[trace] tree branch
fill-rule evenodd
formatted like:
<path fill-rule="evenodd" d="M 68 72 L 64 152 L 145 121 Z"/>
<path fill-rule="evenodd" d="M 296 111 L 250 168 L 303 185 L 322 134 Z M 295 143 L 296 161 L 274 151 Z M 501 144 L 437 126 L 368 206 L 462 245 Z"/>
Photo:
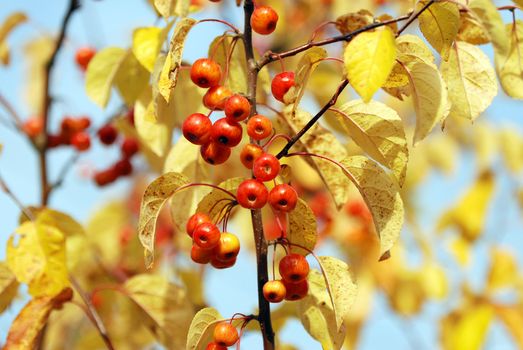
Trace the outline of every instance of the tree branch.
<path fill-rule="evenodd" d="M 12 192 L 7 184 L 1 175 L 0 176 L 0 189 L 1 189 L 5 192 L 7 196 L 11 198 L 14 203 L 18 206 L 21 211 L 29 220 L 33 221 L 36 219 L 35 218 L 32 212 L 27 209 L 21 202 L 16 195 Z"/>
<path fill-rule="evenodd" d="M 263 297 L 263 286 L 268 280 L 268 263 L 267 258 L 268 246 L 264 235 L 261 210 L 251 210 L 251 219 L 253 228 L 256 251 L 259 314 L 256 318 L 260 324 L 263 340 L 263 346 L 264 350 L 274 350 L 275 347 L 274 334 L 271 321 L 271 314 L 269 302 Z M 253 0 L 245 0 L 244 5 L 244 32 L 243 37 L 248 67 L 248 97 L 251 103 L 251 116 L 256 113 L 256 98 L 258 71 L 259 71 L 254 56 L 254 52 L 252 42 L 252 29 L 250 23 L 250 19 L 254 9 L 254 4 Z"/>
<path fill-rule="evenodd" d="M 327 110 L 335 104 L 339 96 L 343 91 L 350 81 L 348 79 L 344 79 L 338 87 L 336 91 L 328 103 L 324 105 L 320 111 L 293 137 L 292 137 L 284 147 L 275 157 L 279 159 L 287 155 L 289 151 L 292 147 L 309 129 L 313 127 L 316 122 L 320 119 Z"/>
<path fill-rule="evenodd" d="M 431 0 L 425 4 L 418 12 L 412 14 L 405 24 L 399 29 L 396 35 L 397 36 L 398 36 L 415 20 L 426 10 L 435 2 L 435 0 Z"/>

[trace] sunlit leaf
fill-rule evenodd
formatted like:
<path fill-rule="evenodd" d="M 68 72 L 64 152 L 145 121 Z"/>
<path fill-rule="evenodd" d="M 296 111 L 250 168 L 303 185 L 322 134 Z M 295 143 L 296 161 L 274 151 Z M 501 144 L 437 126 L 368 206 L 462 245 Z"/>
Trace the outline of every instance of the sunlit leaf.
<path fill-rule="evenodd" d="M 226 206 L 230 205 L 234 198 L 228 193 L 226 191 L 230 192 L 230 193 L 235 195 L 238 187 L 244 179 L 242 178 L 231 178 L 219 184 L 220 185 L 217 186 L 227 191 L 216 189 L 212 189 L 212 191 L 203 197 L 201 201 L 199 202 L 197 207 L 196 212 L 200 213 L 204 213 L 208 215 L 211 219 L 216 220 L 222 215 L 224 214 L 224 210 Z"/>
<path fill-rule="evenodd" d="M 483 26 L 480 21 L 475 14 L 470 11 L 465 11 L 460 13 L 460 26 L 459 31 L 457 36 L 457 40 L 464 41 L 472 44 L 477 45 L 485 44 L 490 42 L 490 37 Z"/>
<path fill-rule="evenodd" d="M 140 216 L 138 224 L 138 233 L 140 241 L 145 249 L 145 263 L 148 268 L 152 267 L 154 256 L 154 248 L 156 225 L 156 220 L 163 205 L 180 187 L 190 182 L 184 175 L 177 173 L 171 172 L 162 175 L 152 182 L 147 188 L 144 193 L 140 209 Z"/>
<path fill-rule="evenodd" d="M 19 284 L 16 279 L 15 275 L 10 270 L 6 263 L 0 261 L 0 313 L 4 311 L 11 303 L 16 296 L 18 292 L 18 288 Z"/>
<path fill-rule="evenodd" d="M 114 78 L 114 85 L 127 105 L 132 106 L 144 90 L 148 85 L 150 76 L 146 69 L 142 66 L 131 51 L 128 51 L 125 57 L 122 61 Z"/>
<path fill-rule="evenodd" d="M 188 13 L 191 2 L 188 0 L 154 0 L 154 5 L 157 11 L 166 19 L 173 16 L 185 17 Z"/>
<path fill-rule="evenodd" d="M 25 101 L 33 114 L 34 115 L 41 115 L 43 103 L 45 84 L 45 75 L 46 65 L 52 54 L 56 45 L 54 38 L 46 35 L 35 38 L 24 45 L 24 54 L 27 62 L 24 70 L 25 76 L 25 85 L 26 87 L 24 93 Z"/>
<path fill-rule="evenodd" d="M 495 305 L 494 308 L 496 316 L 498 317 L 508 330 L 512 336 L 518 348 L 523 348 L 523 308 L 521 305 L 513 306 Z M 520 5 L 523 6 L 523 3 Z"/>
<path fill-rule="evenodd" d="M 136 102 L 134 109 L 134 119 L 136 127 L 136 130 L 142 144 L 146 146 L 155 155 L 160 158 L 164 157 L 170 145 L 171 135 L 171 130 L 167 124 L 160 121 L 158 117 L 155 113 L 155 101 L 153 100 L 149 90 L 144 93 Z"/>
<path fill-rule="evenodd" d="M 420 271 L 420 275 L 424 289 L 425 294 L 429 297 L 438 300 L 442 300 L 448 296 L 449 288 L 449 283 L 443 268 L 434 262 L 430 262 L 425 264 Z"/>
<path fill-rule="evenodd" d="M 204 308 L 195 315 L 191 323 L 187 338 L 186 350 L 204 350 L 208 343 L 212 341 L 214 327 L 219 321 L 223 319 L 219 312 L 213 308 Z"/>
<path fill-rule="evenodd" d="M 10 54 L 9 49 L 7 43 L 7 36 L 19 25 L 27 21 L 28 19 L 26 15 L 22 12 L 14 12 L 8 16 L 0 26 L 0 62 L 5 65 L 9 64 L 10 59 Z"/>
<path fill-rule="evenodd" d="M 429 6 L 426 10 L 422 12 L 419 18 L 420 27 L 421 31 L 427 40 L 441 55 L 444 60 L 448 59 L 450 49 L 457 35 L 460 23 L 460 15 L 458 6 L 456 4 L 448 2 L 436 2 Z M 427 4 L 429 0 L 424 0 L 417 3 L 417 7 L 421 8 Z"/>
<path fill-rule="evenodd" d="M 85 231 L 82 225 L 69 215 L 65 213 L 46 207 L 40 208 L 30 207 L 27 209 L 36 216 L 39 223 L 55 227 L 60 231 L 67 237 L 78 235 L 85 235 Z M 19 223 L 21 224 L 29 220 L 24 214 L 20 215 Z"/>
<path fill-rule="evenodd" d="M 290 91 L 286 94 L 284 98 L 286 103 L 294 103 L 294 109 L 297 108 L 305 92 L 309 78 L 323 58 L 327 57 L 327 52 L 324 48 L 314 47 L 309 50 L 303 55 L 298 64 L 295 75 L 295 85 L 292 92 Z"/>
<path fill-rule="evenodd" d="M 248 91 L 247 81 L 248 69 L 248 65 L 246 60 L 244 44 L 242 40 L 236 37 L 229 35 L 222 35 L 215 38 L 209 47 L 208 54 L 211 57 L 221 66 L 223 74 L 227 66 L 229 71 L 223 84 L 232 90 L 239 93 L 247 93 Z"/>
<path fill-rule="evenodd" d="M 513 128 L 509 129 L 508 128 L 500 131 L 499 136 L 500 144 L 503 157 L 505 163 L 508 169 L 513 172 L 516 173 L 520 172 L 523 168 L 523 137 L 516 131 Z"/>
<path fill-rule="evenodd" d="M 518 276 L 518 268 L 516 259 L 514 255 L 507 251 L 496 248 L 492 248 L 490 255 L 491 259 L 490 267 L 487 278 L 487 290 L 492 291 L 502 288 L 513 287 Z"/>
<path fill-rule="evenodd" d="M 312 251 L 316 245 L 317 237 L 316 219 L 310 207 L 301 199 L 299 198 L 295 209 L 289 213 L 288 217 L 289 223 L 287 238 L 291 243 L 300 245 Z M 309 252 L 298 247 L 291 247 L 291 251 L 304 255 L 310 254 Z"/>
<path fill-rule="evenodd" d="M 335 23 L 338 30 L 344 35 L 353 32 L 357 30 L 373 23 L 374 19 L 372 13 L 364 9 L 362 9 L 357 12 L 349 13 L 343 15 L 337 18 Z"/>
<path fill-rule="evenodd" d="M 495 60 L 497 72 L 503 89 L 506 94 L 514 98 L 523 99 L 523 21 L 518 20 L 513 24 L 507 24 L 507 34 L 510 38 L 510 48 L 507 55 L 496 55 Z"/>
<path fill-rule="evenodd" d="M 501 15 L 496 6 L 491 0 L 471 0 L 467 7 L 477 16 L 476 18 L 481 22 L 485 30 L 489 35 L 495 51 L 497 54 L 506 55 L 509 49 L 509 40 L 506 34 L 504 24 Z"/>
<path fill-rule="evenodd" d="M 364 103 L 360 100 L 354 100 L 339 107 L 340 113 L 340 122 L 345 128 L 352 140 L 374 159 L 383 165 L 393 170 L 394 174 L 400 185 L 402 185 L 406 175 L 408 155 L 408 150 L 406 138 L 402 121 L 396 112 L 384 104 L 374 101 L 368 103 Z"/>
<path fill-rule="evenodd" d="M 365 32 L 358 35 L 347 45 L 344 55 L 345 66 L 350 83 L 365 102 L 369 101 L 377 90 L 382 87 L 393 67 L 397 54 L 394 34 L 390 28 L 386 27 L 382 29 L 372 32 Z"/>

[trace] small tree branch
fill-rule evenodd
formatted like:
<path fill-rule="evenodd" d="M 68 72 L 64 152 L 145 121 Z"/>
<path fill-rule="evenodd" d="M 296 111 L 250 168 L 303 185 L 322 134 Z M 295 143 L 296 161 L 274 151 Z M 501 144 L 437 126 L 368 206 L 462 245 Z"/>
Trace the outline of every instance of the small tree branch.
<path fill-rule="evenodd" d="M 12 118 L 14 123 L 19 131 L 22 131 L 23 123 L 22 119 L 6 98 L 1 94 L 0 95 L 0 105 L 2 105 L 11 117 Z"/>
<path fill-rule="evenodd" d="M 328 103 L 324 105 L 320 111 L 293 137 L 292 137 L 284 147 L 276 156 L 279 159 L 287 155 L 289 151 L 292 147 L 308 130 L 314 126 L 314 125 L 329 109 L 331 107 L 335 104 L 339 96 L 343 91 L 348 84 L 349 83 L 348 79 L 344 79 L 338 87 L 336 91 Z"/>
<path fill-rule="evenodd" d="M 418 12 L 412 14 L 408 20 L 407 21 L 398 31 L 396 35 L 398 36 L 413 22 L 426 10 L 435 2 L 435 0 L 431 0 L 425 4 Z"/>
<path fill-rule="evenodd" d="M 18 198 L 11 190 L 1 175 L 0 176 L 0 189 L 1 189 L 5 192 L 7 196 L 11 198 L 12 200 L 18 207 L 21 211 L 29 220 L 33 221 L 36 219 L 35 218 L 32 212 L 27 209 L 21 202 Z"/>

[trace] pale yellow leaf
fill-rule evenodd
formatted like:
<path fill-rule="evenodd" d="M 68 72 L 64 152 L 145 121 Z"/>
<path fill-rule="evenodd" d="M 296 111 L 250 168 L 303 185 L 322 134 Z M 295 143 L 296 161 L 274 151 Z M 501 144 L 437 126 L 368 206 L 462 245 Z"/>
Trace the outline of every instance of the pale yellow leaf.
<path fill-rule="evenodd" d="M 193 307 L 189 301 L 185 291 L 180 286 L 168 281 L 166 277 L 160 275 L 148 274 L 140 274 L 129 279 L 124 283 L 124 288 L 130 298 L 143 312 L 142 322 L 149 328 L 160 342 L 169 349 L 177 350 L 182 349 L 186 341 L 186 337 L 189 330 L 189 326 L 194 315 Z"/>
<path fill-rule="evenodd" d="M 159 121 L 155 112 L 154 106 L 155 101 L 153 100 L 149 90 L 146 90 L 135 103 L 134 112 L 134 119 L 137 133 L 142 144 L 146 146 L 150 151 L 160 158 L 164 156 L 168 150 L 171 141 L 171 131 L 168 125 Z"/>
<path fill-rule="evenodd" d="M 121 63 L 114 78 L 114 85 L 125 102 L 128 106 L 132 106 L 148 85 L 150 76 L 146 69 L 140 64 L 132 52 L 128 51 L 125 57 Z"/>
<path fill-rule="evenodd" d="M 42 35 L 24 45 L 24 50 L 26 65 L 24 70 L 25 80 L 24 96 L 26 104 L 29 108 L 32 115 L 42 115 L 42 111 L 45 83 L 45 75 L 46 65 L 52 54 L 56 43 L 53 37 Z"/>
<path fill-rule="evenodd" d="M 8 35 L 19 25 L 27 21 L 27 17 L 24 13 L 20 12 L 14 12 L 6 18 L 0 26 L 0 59 L 1 63 L 5 65 L 9 64 L 10 60 L 10 56 L 9 47 L 6 40 Z"/>
<path fill-rule="evenodd" d="M 78 235 L 85 235 L 85 231 L 82 225 L 69 215 L 65 213 L 46 207 L 41 208 L 29 207 L 28 206 L 28 210 L 36 216 L 39 223 L 55 227 L 60 231 L 67 237 Z M 30 220 L 23 213 L 18 220 L 20 224 Z"/>
<path fill-rule="evenodd" d="M 373 32 L 365 32 L 358 35 L 350 42 L 345 49 L 344 58 L 347 77 L 353 87 L 366 103 L 369 101 L 377 90 L 382 87 L 391 71 L 396 59 L 397 53 L 394 33 L 390 28 L 386 27 L 381 30 L 377 30 Z"/>
<path fill-rule="evenodd" d="M 498 137 L 500 142 L 500 146 L 504 162 L 507 168 L 512 172 L 518 174 L 523 168 L 523 136 L 519 133 L 513 128 L 500 130 Z"/>
<path fill-rule="evenodd" d="M 492 0 L 471 0 L 467 7 L 477 16 L 476 18 L 481 22 L 485 30 L 489 35 L 496 54 L 505 55 L 508 53 L 510 43 L 505 31 L 505 27 L 500 13 Z"/>
<path fill-rule="evenodd" d="M 161 95 L 168 103 L 170 97 L 171 91 L 176 85 L 182 59 L 185 40 L 191 28 L 197 21 L 191 18 L 183 18 L 178 21 L 174 30 L 174 33 L 171 39 L 169 51 L 163 67 L 160 74 L 158 82 L 158 87 Z"/>
<path fill-rule="evenodd" d="M 426 39 L 441 55 L 444 60 L 447 60 L 449 55 L 449 51 L 457 35 L 460 24 L 460 15 L 459 8 L 456 4 L 449 2 L 435 2 L 419 15 L 419 21 L 420 29 Z M 427 4 L 429 0 L 423 0 L 417 3 L 418 8 L 421 8 Z"/>
<path fill-rule="evenodd" d="M 204 350 L 208 343 L 212 341 L 214 327 L 219 321 L 223 319 L 219 312 L 216 309 L 208 307 L 201 310 L 196 314 L 191 322 L 187 338 L 186 350 Z"/>
<path fill-rule="evenodd" d="M 443 77 L 447 85 L 449 99 L 452 104 L 449 115 L 474 120 L 490 105 L 493 99 L 497 94 L 497 83 L 494 70 L 487 56 L 482 50 L 475 46 L 465 42 L 455 42 L 455 43 L 450 53 L 448 61 L 443 61 L 440 68 Z"/>
<path fill-rule="evenodd" d="M 154 0 L 154 5 L 157 11 L 166 19 L 172 16 L 176 16 L 183 17 L 187 16 L 191 2 L 188 0 Z"/>
<path fill-rule="evenodd" d="M 457 40 L 464 41 L 472 44 L 477 45 L 485 44 L 490 42 L 490 37 L 483 26 L 480 21 L 475 14 L 470 11 L 464 11 L 460 13 L 461 18 L 460 21 L 461 22 L 458 34 L 457 36 Z"/>
<path fill-rule="evenodd" d="M 15 275 L 11 271 L 5 262 L 0 262 L 0 313 L 7 309 L 13 300 L 16 296 L 18 292 L 18 288 L 19 284 L 16 279 Z"/>
<path fill-rule="evenodd" d="M 85 83 L 86 93 L 91 100 L 99 106 L 103 108 L 107 105 L 114 79 L 122 62 L 127 57 L 127 51 L 123 49 L 114 47 L 109 47 L 98 52 L 92 59 L 89 64 L 86 72 Z"/>
<path fill-rule="evenodd" d="M 512 98 L 523 99 L 523 21 L 517 20 L 514 26 L 513 24 L 507 24 L 507 34 L 511 39 L 510 44 L 510 48 L 507 55 L 496 55 L 495 57 L 496 69 L 504 92 Z"/>
<path fill-rule="evenodd" d="M 420 272 L 420 275 L 424 289 L 425 294 L 429 297 L 438 300 L 442 300 L 448 296 L 449 290 L 449 283 L 444 269 L 439 265 L 434 262 L 424 264 Z"/>
<path fill-rule="evenodd" d="M 208 215 L 213 220 L 218 221 L 219 217 L 225 213 L 223 211 L 226 206 L 231 205 L 235 198 L 225 191 L 229 192 L 235 196 L 238 186 L 246 179 L 242 178 L 231 178 L 219 184 L 218 186 L 226 191 L 214 189 L 209 193 L 202 198 L 197 207 L 196 212 L 200 213 L 204 213 Z"/>
<path fill-rule="evenodd" d="M 327 57 L 327 52 L 325 49 L 318 47 L 313 47 L 304 53 L 297 66 L 295 76 L 295 85 L 284 97 L 285 103 L 294 103 L 294 110 L 298 107 L 303 96 L 309 79 L 312 74 L 323 58 Z"/>
<path fill-rule="evenodd" d="M 339 108 L 340 121 L 353 141 L 375 160 L 392 170 L 400 186 L 404 183 L 407 168 L 408 150 L 406 138 L 402 121 L 398 115 L 394 110 L 382 103 L 373 101 L 366 104 L 360 100 L 355 100 L 345 104 Z"/>
<path fill-rule="evenodd" d="M 288 214 L 288 226 L 287 239 L 293 244 L 297 244 L 308 249 L 310 251 L 307 251 L 298 247 L 290 247 L 292 252 L 307 255 L 314 249 L 317 239 L 317 231 L 316 218 L 308 205 L 301 199 L 299 198 L 295 209 Z"/>
<path fill-rule="evenodd" d="M 351 33 L 359 29 L 369 25 L 373 23 L 374 19 L 373 14 L 369 11 L 365 9 L 362 9 L 357 12 L 348 13 L 338 17 L 335 23 L 338 30 L 344 35 Z"/>
<path fill-rule="evenodd" d="M 65 237 L 63 233 L 54 227 L 37 222 L 25 222 L 10 237 L 7 244 L 7 264 L 19 282 L 26 283 L 29 287 L 29 293 L 33 296 L 52 296 L 57 294 L 69 285 L 68 273 L 66 265 L 65 246 Z"/>
<path fill-rule="evenodd" d="M 487 277 L 487 284 L 486 286 L 488 291 L 495 291 L 501 288 L 507 288 L 514 287 L 518 277 L 518 268 L 517 261 L 514 255 L 509 252 L 509 251 L 498 248 L 492 248 L 490 252 L 490 268 Z"/>
<path fill-rule="evenodd" d="M 523 348 L 523 307 L 520 305 L 511 305 L 507 306 L 503 305 L 495 305 L 494 308 L 496 315 L 499 319 L 505 326 L 512 336 L 519 349 Z M 523 6 L 523 2 L 519 1 L 521 2 L 520 6 Z"/>
<path fill-rule="evenodd" d="M 472 138 L 474 149 L 475 149 L 478 167 L 481 170 L 491 167 L 499 154 L 500 142 L 501 140 L 498 134 L 498 130 L 494 126 L 487 123 L 477 123 L 472 130 L 474 133 Z"/>
<path fill-rule="evenodd" d="M 184 175 L 173 172 L 164 174 L 153 181 L 147 188 L 144 193 L 140 209 L 140 215 L 138 223 L 138 233 L 140 241 L 145 249 L 145 263 L 148 268 L 152 267 L 154 256 L 154 248 L 156 225 L 156 220 L 163 205 L 178 189 L 184 185 L 190 182 Z"/>
<path fill-rule="evenodd" d="M 133 38 L 132 51 L 137 60 L 150 72 L 153 71 L 157 57 L 166 38 L 175 21 L 169 21 L 165 28 L 151 27 L 143 27 L 135 29 L 133 33 Z"/>

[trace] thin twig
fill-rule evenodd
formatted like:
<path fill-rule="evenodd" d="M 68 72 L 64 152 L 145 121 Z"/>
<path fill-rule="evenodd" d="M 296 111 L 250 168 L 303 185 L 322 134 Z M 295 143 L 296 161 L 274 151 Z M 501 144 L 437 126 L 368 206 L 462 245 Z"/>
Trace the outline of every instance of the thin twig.
<path fill-rule="evenodd" d="M 0 105 L 2 105 L 11 117 L 13 120 L 17 128 L 21 131 L 23 127 L 23 122 L 21 118 L 14 108 L 13 107 L 1 93 L 0 96 Z"/>
<path fill-rule="evenodd" d="M 21 202 L 16 195 L 12 192 L 7 184 L 1 175 L 0 176 L 0 188 L 5 192 L 7 196 L 11 198 L 14 203 L 18 206 L 21 211 L 29 220 L 34 221 L 35 221 L 35 218 L 32 212 L 29 211 Z"/>
<path fill-rule="evenodd" d="M 415 20 L 426 10 L 435 2 L 435 0 L 431 0 L 425 4 L 418 12 L 412 14 L 410 18 L 407 21 L 398 31 L 396 35 L 397 36 L 398 36 Z"/>

